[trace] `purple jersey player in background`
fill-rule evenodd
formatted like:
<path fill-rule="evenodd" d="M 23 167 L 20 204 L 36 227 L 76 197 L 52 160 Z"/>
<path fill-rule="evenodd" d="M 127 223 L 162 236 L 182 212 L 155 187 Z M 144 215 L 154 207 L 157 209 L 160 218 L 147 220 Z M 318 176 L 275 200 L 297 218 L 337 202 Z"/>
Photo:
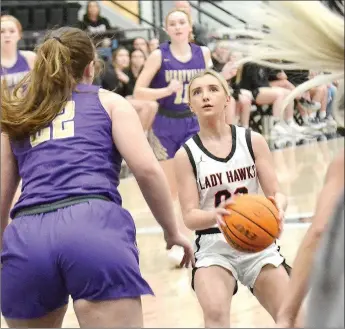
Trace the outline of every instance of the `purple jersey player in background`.
<path fill-rule="evenodd" d="M 1 78 L 1 82 L 4 82 L 3 87 L 7 87 L 11 92 L 18 83 L 19 83 L 32 68 L 36 57 L 35 53 L 31 51 L 18 51 L 18 43 L 22 35 L 22 26 L 18 19 L 10 15 L 1 15 L 1 65 L 0 70 Z M 21 185 L 20 183 L 12 203 L 15 203 L 18 199 L 21 192 Z"/>
<path fill-rule="evenodd" d="M 17 46 L 22 34 L 22 27 L 19 21 L 15 17 L 8 15 L 2 15 L 1 20 L 1 81 L 5 80 L 7 88 L 13 89 L 25 76 L 29 72 L 33 66 L 34 62 L 36 56 L 34 52 L 28 51 L 19 51 Z"/>
<path fill-rule="evenodd" d="M 190 13 L 183 9 L 174 9 L 167 14 L 165 21 L 165 28 L 172 41 L 161 44 L 159 48 L 151 53 L 145 64 L 143 70 L 137 80 L 134 93 L 135 98 L 147 100 L 157 100 L 159 104 L 159 109 L 148 137 L 157 158 L 160 162 L 169 182 L 172 197 L 175 202 L 175 209 L 178 214 L 180 228 L 187 234 L 189 233 L 182 220 L 180 213 L 180 207 L 178 203 L 177 191 L 173 159 L 177 151 L 188 139 L 199 131 L 199 125 L 196 117 L 191 111 L 188 104 L 188 83 L 194 75 L 204 70 L 212 64 L 210 52 L 207 47 L 201 47 L 190 42 L 192 33 L 192 23 Z M 171 257 L 179 262 L 182 256 L 180 250 L 172 250 Z"/>
<path fill-rule="evenodd" d="M 94 78 L 96 53 L 91 40 L 84 31 L 73 28 L 61 28 L 51 32 L 37 50 L 37 56 L 33 69 L 15 89 L 14 94 L 2 87 L 1 150 L 1 216 L 2 250 L 1 311 L 10 327 L 61 327 L 70 294 L 73 299 L 75 312 L 81 327 L 141 327 L 143 323 L 141 295 L 152 294 L 152 290 L 140 273 L 134 221 L 129 213 L 121 207 L 121 198 L 118 191 L 119 177 L 122 155 L 132 171 L 154 215 L 164 231 L 167 248 L 177 245 L 184 248 L 185 256 L 182 263 L 187 266 L 193 259 L 192 249 L 186 238 L 178 231 L 166 178 L 148 143 L 135 110 L 125 99 L 118 95 L 91 85 Z M 23 182 L 22 195 L 11 212 L 12 222 L 7 226 L 11 203 L 21 177 Z M 16 90 L 25 85 L 25 94 L 17 97 Z"/>

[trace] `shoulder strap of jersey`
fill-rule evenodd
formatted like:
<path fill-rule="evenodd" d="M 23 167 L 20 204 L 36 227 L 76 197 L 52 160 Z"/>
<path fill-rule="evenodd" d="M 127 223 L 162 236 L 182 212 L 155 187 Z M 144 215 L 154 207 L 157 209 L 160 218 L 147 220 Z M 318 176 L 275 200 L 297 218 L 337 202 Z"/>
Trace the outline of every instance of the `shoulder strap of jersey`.
<path fill-rule="evenodd" d="M 197 173 L 195 159 L 196 154 L 194 154 L 198 151 L 196 150 L 198 147 L 193 139 L 194 138 L 190 138 L 183 146 L 183 148 L 184 148 L 186 152 L 193 169 L 193 172 L 196 179 L 197 179 Z"/>
<path fill-rule="evenodd" d="M 165 41 L 167 42 L 164 42 L 159 45 L 159 49 L 161 50 L 162 54 L 168 51 L 169 51 L 169 41 Z"/>
<path fill-rule="evenodd" d="M 255 164 L 255 158 L 252 145 L 251 136 L 251 129 L 238 126 L 236 126 L 234 125 L 235 128 L 237 133 L 236 134 L 237 142 L 244 147 L 247 146 L 247 149 L 250 155 L 254 162 Z"/>
<path fill-rule="evenodd" d="M 248 149 L 251 156 L 255 164 L 255 157 L 252 145 L 251 134 L 251 129 L 247 128 L 245 130 L 245 137 Z"/>

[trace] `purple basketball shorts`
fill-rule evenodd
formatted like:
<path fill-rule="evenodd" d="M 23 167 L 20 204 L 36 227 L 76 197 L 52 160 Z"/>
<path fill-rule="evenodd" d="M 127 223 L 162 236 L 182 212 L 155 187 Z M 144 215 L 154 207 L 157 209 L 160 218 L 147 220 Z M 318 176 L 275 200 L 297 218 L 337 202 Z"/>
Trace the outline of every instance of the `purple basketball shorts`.
<path fill-rule="evenodd" d="M 1 303 L 2 313 L 4 317 L 16 319 L 30 319 L 40 317 L 68 303 L 69 294 L 74 300 L 84 299 L 94 301 L 128 298 L 136 298 L 146 294 L 153 294 L 149 285 L 142 277 L 140 273 L 135 224 L 130 214 L 124 209 L 113 202 L 100 200 L 91 200 L 42 214 L 22 216 L 14 219 L 5 230 L 1 258 L 2 265 L 1 290 Z"/>
<path fill-rule="evenodd" d="M 149 140 L 152 148 L 158 160 L 167 160 L 173 158 L 182 145 L 184 145 L 186 141 L 199 132 L 199 125 L 196 116 L 194 116 L 183 118 L 172 118 L 158 114 L 157 114 L 154 122 L 152 126 L 153 138 L 156 139 L 152 142 L 149 137 Z"/>

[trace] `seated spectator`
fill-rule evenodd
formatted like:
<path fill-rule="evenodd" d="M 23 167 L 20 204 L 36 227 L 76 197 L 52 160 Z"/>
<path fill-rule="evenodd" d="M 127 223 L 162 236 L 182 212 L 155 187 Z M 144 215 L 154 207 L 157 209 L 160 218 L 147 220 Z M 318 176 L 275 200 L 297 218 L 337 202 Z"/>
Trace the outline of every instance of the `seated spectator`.
<path fill-rule="evenodd" d="M 337 89 L 338 84 L 335 80 L 334 82 L 328 85 L 328 99 L 326 111 L 326 119 L 334 123 L 335 120 L 333 114 L 333 107 L 336 99 Z"/>
<path fill-rule="evenodd" d="M 139 49 L 135 49 L 131 52 L 130 57 L 130 66 L 128 71 L 127 71 L 129 79 L 129 81 L 127 84 L 126 93 L 127 93 L 126 97 L 132 97 L 136 81 L 145 63 L 146 59 L 146 57 L 143 51 Z"/>
<path fill-rule="evenodd" d="M 271 87 L 269 82 L 268 75 L 269 74 L 267 68 L 258 65 L 254 63 L 246 63 L 238 69 L 234 89 L 245 89 L 251 91 L 256 105 L 262 106 L 265 105 L 272 105 L 273 119 L 273 126 L 270 134 L 272 139 L 275 139 L 279 137 L 294 138 L 297 140 L 303 140 L 308 132 L 305 128 L 300 126 L 295 122 L 293 117 L 294 111 L 294 106 L 293 102 L 287 105 L 284 114 L 284 120 L 280 119 L 281 115 L 282 105 L 286 97 L 291 91 L 285 88 L 279 87 Z"/>
<path fill-rule="evenodd" d="M 310 90 L 310 94 L 312 99 L 321 103 L 321 107 L 319 112 L 316 114 L 318 114 L 316 120 L 318 122 L 322 125 L 327 126 L 327 124 L 333 125 L 331 121 L 326 120 L 327 114 L 327 107 L 329 100 L 329 86 L 327 85 L 321 85 Z M 321 71 L 320 73 L 314 72 L 310 72 L 309 77 L 310 78 L 312 78 L 316 76 L 316 75 L 323 74 Z M 315 118 L 315 114 L 312 118 L 312 119 Z"/>
<path fill-rule="evenodd" d="M 157 49 L 158 48 L 160 43 L 158 38 L 151 38 L 153 39 L 149 40 L 149 51 L 150 53 Z"/>
<path fill-rule="evenodd" d="M 143 126 L 144 131 L 148 131 L 151 127 L 156 114 L 158 109 L 158 103 L 155 101 L 138 100 L 133 98 L 133 95 L 135 84 L 140 73 L 144 66 L 146 59 L 145 55 L 142 50 L 138 49 L 134 49 L 130 56 L 130 66 L 128 72 L 129 81 L 127 85 L 126 92 L 127 93 L 126 98 L 129 99 L 132 104 L 137 110 L 141 121 Z"/>
<path fill-rule="evenodd" d="M 90 1 L 87 3 L 87 7 L 86 12 L 83 18 L 83 21 L 79 23 L 79 28 L 95 34 L 104 32 L 107 30 L 111 29 L 110 23 L 109 22 L 106 18 L 101 16 L 100 13 L 100 7 L 97 1 Z"/>
<path fill-rule="evenodd" d="M 158 108 L 158 102 L 137 100 L 132 97 L 136 80 L 144 64 L 145 60 L 144 53 L 140 50 L 134 50 L 130 58 L 129 51 L 123 47 L 119 47 L 113 52 L 112 61 L 107 63 L 105 69 L 103 76 L 101 78 L 101 84 L 104 89 L 113 91 L 128 99 L 128 100 L 136 110 L 143 126 L 144 131 L 149 131 Z"/>
<path fill-rule="evenodd" d="M 123 72 L 129 67 L 130 62 L 129 51 L 123 47 L 118 47 L 113 53 L 111 62 L 106 62 L 104 72 L 102 78 L 102 87 L 108 90 L 113 91 L 126 98 L 127 93 L 126 89 L 129 81 L 129 76 Z"/>
<path fill-rule="evenodd" d="M 326 85 L 321 85 L 311 89 L 307 92 L 302 95 L 306 102 L 301 104 L 298 102 L 297 107 L 302 117 L 304 127 L 308 127 L 315 130 L 321 130 L 327 127 L 327 124 L 330 124 L 331 128 L 335 124 L 331 119 L 329 122 L 325 120 L 326 114 L 327 105 L 328 97 L 328 89 Z M 289 81 L 296 87 L 301 84 L 307 81 L 316 74 L 307 70 L 285 70 Z"/>
<path fill-rule="evenodd" d="M 213 63 L 213 69 L 218 72 L 221 72 L 226 63 L 230 62 L 230 52 L 229 41 L 218 41 L 216 45 L 214 50 L 211 54 Z"/>
<path fill-rule="evenodd" d="M 233 91 L 230 104 L 226 111 L 226 117 L 228 123 L 236 123 L 239 117 L 239 125 L 248 129 L 249 125 L 250 115 L 252 108 L 253 96 L 251 91 L 243 89 L 236 88 L 235 83 L 237 72 L 237 67 L 236 63 L 232 61 L 228 61 L 223 67 L 221 72 L 222 74 L 228 82 L 230 87 Z"/>
<path fill-rule="evenodd" d="M 149 46 L 147 40 L 146 40 L 142 37 L 138 37 L 134 39 L 133 43 L 133 47 L 134 49 L 138 49 L 142 51 L 145 55 L 145 58 L 147 58 L 150 52 L 149 50 Z"/>
<path fill-rule="evenodd" d="M 295 98 L 296 102 L 296 106 L 303 120 L 303 125 L 313 128 L 317 129 L 318 127 L 314 126 L 309 120 L 309 113 L 318 111 L 321 107 L 320 103 L 311 100 L 311 96 L 309 90 L 300 95 Z M 269 83 L 271 87 L 281 87 L 287 89 L 291 91 L 297 87 L 293 83 L 288 80 L 288 77 L 285 71 L 268 68 L 268 75 Z"/>

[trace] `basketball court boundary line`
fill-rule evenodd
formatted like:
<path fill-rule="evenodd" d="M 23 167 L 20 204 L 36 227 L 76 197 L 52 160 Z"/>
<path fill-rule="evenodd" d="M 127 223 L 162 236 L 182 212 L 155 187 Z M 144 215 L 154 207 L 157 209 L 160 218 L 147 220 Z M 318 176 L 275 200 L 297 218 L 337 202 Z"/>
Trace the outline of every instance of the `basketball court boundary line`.
<path fill-rule="evenodd" d="M 150 227 L 137 228 L 136 230 L 136 234 L 139 235 L 158 234 L 164 233 L 161 227 L 159 226 L 148 226 Z M 284 224 L 284 228 L 286 229 L 301 228 L 308 228 L 311 224 L 312 223 L 296 222 L 288 222 Z"/>
<path fill-rule="evenodd" d="M 288 222 L 294 222 L 296 223 L 301 221 L 301 219 L 310 219 L 314 216 L 314 212 L 305 212 L 303 213 L 298 213 L 286 214 L 285 217 L 285 221 Z M 145 215 L 146 216 L 152 216 L 152 213 L 149 208 L 143 208 L 139 210 L 134 210 L 130 211 L 130 212 L 132 216 L 135 220 L 139 220 L 146 219 Z M 128 207 L 123 207 L 129 211 Z"/>

